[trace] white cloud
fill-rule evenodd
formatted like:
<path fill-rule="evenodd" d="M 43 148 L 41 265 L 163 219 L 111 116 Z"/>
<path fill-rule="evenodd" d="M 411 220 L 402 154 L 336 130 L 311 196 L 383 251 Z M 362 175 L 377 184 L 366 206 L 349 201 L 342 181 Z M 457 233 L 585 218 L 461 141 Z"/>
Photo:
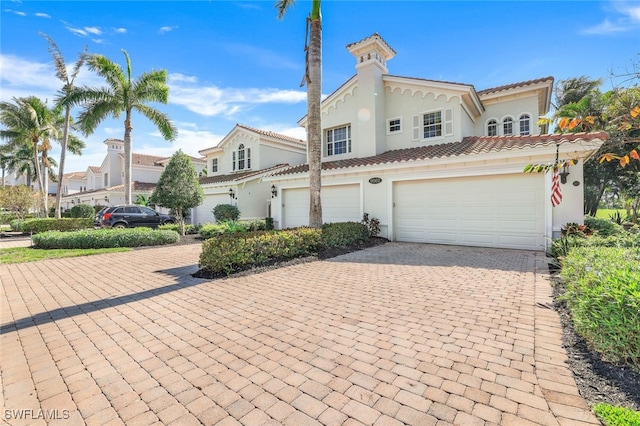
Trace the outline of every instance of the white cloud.
<path fill-rule="evenodd" d="M 119 27 L 121 28 L 115 28 L 113 29 L 114 33 L 119 34 L 123 34 L 127 32 L 127 29 L 125 28 Z"/>
<path fill-rule="evenodd" d="M 103 34 L 102 33 L 102 31 L 97 27 L 85 27 L 85 31 L 90 34 L 99 35 Z"/>
<path fill-rule="evenodd" d="M 199 86 L 183 85 L 179 83 L 196 83 L 195 79 L 178 74 L 172 74 L 169 81 L 170 91 L 170 103 L 180 105 L 195 113 L 205 116 L 230 116 L 259 104 L 291 104 L 305 102 L 307 98 L 306 91 L 283 90 L 270 88 L 261 89 L 255 88 L 220 88 L 216 86 Z"/>
<path fill-rule="evenodd" d="M 62 83 L 56 78 L 52 62 L 47 62 L 43 63 L 30 61 L 13 55 L 0 54 L 0 83 L 2 90 L 0 93 L 0 99 L 4 101 L 8 101 L 13 97 L 36 96 L 42 99 L 46 99 L 53 100 Z M 75 83 L 81 85 L 85 84 L 94 86 L 102 84 L 100 78 L 86 68 L 82 68 Z M 73 66 L 72 62 L 66 65 Z"/>
<path fill-rule="evenodd" d="M 71 26 L 66 26 L 66 27 L 69 31 L 75 35 L 77 35 L 83 37 L 87 35 L 87 32 L 84 30 L 79 28 L 69 27 Z"/>
<path fill-rule="evenodd" d="M 161 143 L 145 145 L 133 149 L 134 152 L 153 152 L 153 155 L 169 157 L 181 148 L 185 154 L 196 157 L 202 157 L 197 151 L 216 146 L 221 141 L 224 135 L 220 135 L 204 130 L 198 130 L 196 125 L 192 123 L 178 123 L 178 137 L 175 141 L 171 142 L 164 141 L 159 133 L 152 133 L 151 135 L 160 139 Z"/>
<path fill-rule="evenodd" d="M 640 20 L 640 7 L 637 2 L 619 1 L 610 2 L 611 6 L 608 11 L 613 15 L 606 18 L 600 24 L 584 29 L 581 33 L 589 35 L 608 35 L 632 31 L 637 31 Z"/>
<path fill-rule="evenodd" d="M 632 21 L 640 22 L 640 6 L 636 3 L 631 5 L 626 2 L 618 2 L 614 4 L 617 11 L 625 16 Z"/>
<path fill-rule="evenodd" d="M 178 26 L 164 26 L 159 29 L 159 33 L 162 34 L 173 31 L 173 30 L 178 29 Z"/>
<path fill-rule="evenodd" d="M 35 16 L 43 18 L 47 18 L 48 19 L 52 17 L 49 14 L 45 13 L 35 13 Z"/>
<path fill-rule="evenodd" d="M 592 35 L 601 35 L 618 33 L 627 31 L 629 28 L 625 25 L 615 23 L 611 23 L 607 18 L 603 22 L 595 26 L 586 29 L 582 31 L 583 34 Z"/>
<path fill-rule="evenodd" d="M 181 82 L 196 83 L 197 81 L 197 77 L 193 76 L 188 76 L 183 74 L 177 73 L 170 73 L 172 74 L 168 74 L 168 81 L 170 84 L 173 83 Z"/>

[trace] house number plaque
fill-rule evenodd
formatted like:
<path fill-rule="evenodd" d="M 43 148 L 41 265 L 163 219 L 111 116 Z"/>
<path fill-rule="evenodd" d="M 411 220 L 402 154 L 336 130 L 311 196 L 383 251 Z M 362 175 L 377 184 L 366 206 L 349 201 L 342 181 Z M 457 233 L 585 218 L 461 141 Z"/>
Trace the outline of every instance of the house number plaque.
<path fill-rule="evenodd" d="M 382 182 L 382 179 L 379 177 L 373 177 L 369 179 L 369 183 L 374 184 L 378 184 Z"/>

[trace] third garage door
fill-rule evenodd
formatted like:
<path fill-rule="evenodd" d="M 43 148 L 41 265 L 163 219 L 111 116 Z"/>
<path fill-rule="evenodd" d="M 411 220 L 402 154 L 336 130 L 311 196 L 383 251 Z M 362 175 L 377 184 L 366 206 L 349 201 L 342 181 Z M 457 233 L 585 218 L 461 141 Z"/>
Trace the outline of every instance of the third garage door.
<path fill-rule="evenodd" d="M 360 184 L 349 184 L 345 185 L 323 186 L 321 190 L 321 196 L 323 212 L 323 223 L 354 221 L 361 221 Z M 302 226 L 308 226 L 309 222 L 309 188 L 293 188 L 291 189 L 284 189 L 282 200 L 283 228 L 288 228 Z"/>
<path fill-rule="evenodd" d="M 539 174 L 511 174 L 507 175 L 394 182 L 394 221 L 395 239 L 400 241 L 540 250 L 544 247 L 545 222 L 544 217 L 544 176 Z"/>

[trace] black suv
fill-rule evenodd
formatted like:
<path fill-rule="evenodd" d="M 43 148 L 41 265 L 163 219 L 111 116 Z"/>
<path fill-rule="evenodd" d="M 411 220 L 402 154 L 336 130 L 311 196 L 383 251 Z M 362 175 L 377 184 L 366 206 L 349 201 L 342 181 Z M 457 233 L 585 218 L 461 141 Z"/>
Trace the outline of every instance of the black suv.
<path fill-rule="evenodd" d="M 165 214 L 159 213 L 152 209 L 145 206 L 137 205 L 119 205 L 107 208 L 99 213 L 99 222 L 101 227 L 121 228 L 130 227 L 156 227 L 160 225 L 176 223 L 176 217 Z"/>

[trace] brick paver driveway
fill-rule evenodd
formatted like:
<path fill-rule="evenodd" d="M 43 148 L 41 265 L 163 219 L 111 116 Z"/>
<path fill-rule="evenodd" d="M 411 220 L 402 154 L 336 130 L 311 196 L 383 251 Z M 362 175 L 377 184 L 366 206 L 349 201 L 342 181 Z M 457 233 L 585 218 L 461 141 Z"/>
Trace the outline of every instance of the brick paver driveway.
<path fill-rule="evenodd" d="M 200 245 L 138 250 L 133 252 L 1 266 L 1 342 L 2 419 L 10 424 L 154 424 L 335 425 L 534 424 L 555 425 L 596 423 L 565 364 L 566 354 L 560 345 L 560 327 L 556 313 L 547 308 L 551 292 L 542 253 L 523 251 L 391 243 L 327 261 L 308 262 L 256 274 L 220 280 L 194 279 L 190 275 L 196 268 Z"/>

